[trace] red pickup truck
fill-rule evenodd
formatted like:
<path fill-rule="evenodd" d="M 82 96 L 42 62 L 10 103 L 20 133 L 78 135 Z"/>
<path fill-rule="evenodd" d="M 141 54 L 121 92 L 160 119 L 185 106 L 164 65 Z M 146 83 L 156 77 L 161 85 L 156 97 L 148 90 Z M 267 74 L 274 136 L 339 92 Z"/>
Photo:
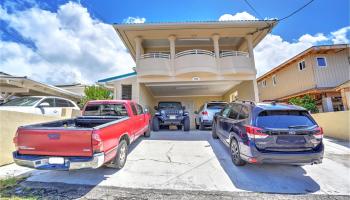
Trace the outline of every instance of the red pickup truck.
<path fill-rule="evenodd" d="M 100 100 L 88 102 L 83 109 L 81 117 L 70 119 L 19 127 L 14 138 L 14 142 L 17 150 L 13 154 L 14 161 L 17 165 L 38 169 L 68 170 L 86 168 L 97 168 L 103 165 L 120 169 L 125 165 L 128 152 L 128 145 L 142 135 L 146 137 L 150 137 L 150 114 L 135 102 L 126 100 Z"/>

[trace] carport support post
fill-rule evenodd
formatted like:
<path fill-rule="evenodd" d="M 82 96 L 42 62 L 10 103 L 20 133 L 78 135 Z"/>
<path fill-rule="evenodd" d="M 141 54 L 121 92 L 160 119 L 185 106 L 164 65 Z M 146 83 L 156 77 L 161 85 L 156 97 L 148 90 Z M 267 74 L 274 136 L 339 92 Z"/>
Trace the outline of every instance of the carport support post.
<path fill-rule="evenodd" d="M 245 38 L 247 42 L 248 49 L 250 61 L 251 61 L 251 65 L 250 67 L 254 69 L 256 70 L 254 71 L 257 71 L 255 65 L 254 55 L 253 48 L 252 39 L 252 35 L 250 34 L 245 37 Z M 257 80 L 256 79 L 252 80 L 253 83 L 254 97 L 255 102 L 259 102 L 259 98 L 258 89 Z"/>
<path fill-rule="evenodd" d="M 170 51 L 171 67 L 171 72 L 173 76 L 175 73 L 175 52 L 176 54 L 175 43 L 176 37 L 174 35 L 170 35 L 168 38 L 170 46 Z"/>

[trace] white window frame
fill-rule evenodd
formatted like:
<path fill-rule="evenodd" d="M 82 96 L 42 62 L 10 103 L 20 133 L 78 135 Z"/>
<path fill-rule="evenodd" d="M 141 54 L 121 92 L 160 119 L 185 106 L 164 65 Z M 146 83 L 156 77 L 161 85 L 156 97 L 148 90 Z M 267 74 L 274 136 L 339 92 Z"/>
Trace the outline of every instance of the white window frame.
<path fill-rule="evenodd" d="M 327 60 L 325 56 L 317 56 L 315 59 L 317 67 L 322 68 L 326 68 L 328 65 Z M 325 62 L 326 65 L 324 66 L 320 66 L 318 62 L 318 58 L 323 58 Z"/>
<path fill-rule="evenodd" d="M 262 80 L 261 83 L 262 87 L 265 87 L 263 88 L 267 87 L 267 83 L 266 79 Z"/>
<path fill-rule="evenodd" d="M 276 79 L 276 75 L 273 75 L 272 78 L 272 82 L 273 86 L 276 86 L 277 82 Z"/>
<path fill-rule="evenodd" d="M 297 66 L 300 72 L 301 71 L 302 71 L 306 69 L 306 64 L 305 60 L 301 60 L 303 61 L 298 62 L 298 66 Z M 300 69 L 300 64 L 303 63 L 304 63 L 304 68 Z"/>

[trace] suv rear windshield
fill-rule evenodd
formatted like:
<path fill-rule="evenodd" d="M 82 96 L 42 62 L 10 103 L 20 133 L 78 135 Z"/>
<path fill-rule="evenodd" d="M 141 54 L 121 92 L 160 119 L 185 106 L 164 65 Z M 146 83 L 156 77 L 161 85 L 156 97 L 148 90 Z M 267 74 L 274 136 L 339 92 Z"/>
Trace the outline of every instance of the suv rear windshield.
<path fill-rule="evenodd" d="M 88 104 L 85 109 L 84 113 L 82 114 L 85 116 L 109 116 L 124 117 L 128 116 L 128 114 L 125 106 L 123 105 L 125 104 Z"/>
<path fill-rule="evenodd" d="M 226 103 L 208 103 L 207 105 L 207 109 L 221 109 L 226 106 Z"/>
<path fill-rule="evenodd" d="M 169 108 L 176 109 L 181 109 L 182 107 L 180 102 L 160 102 L 158 105 L 159 109 Z"/>
<path fill-rule="evenodd" d="M 256 121 L 256 126 L 262 128 L 282 129 L 295 128 L 305 128 L 310 127 L 315 125 L 315 123 L 311 118 L 307 111 L 287 110 L 276 110 L 272 111 L 264 111 L 260 113 L 259 114 Z"/>

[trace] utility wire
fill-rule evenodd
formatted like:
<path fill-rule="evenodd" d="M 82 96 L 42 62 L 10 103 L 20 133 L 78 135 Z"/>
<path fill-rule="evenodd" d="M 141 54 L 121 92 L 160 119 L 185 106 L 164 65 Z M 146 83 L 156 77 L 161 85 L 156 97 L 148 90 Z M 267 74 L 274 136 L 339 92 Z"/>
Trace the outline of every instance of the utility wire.
<path fill-rule="evenodd" d="M 253 10 L 260 19 L 263 19 L 261 15 L 259 13 L 252 5 L 253 4 L 250 4 L 248 0 L 244 0 L 247 5 Z"/>
<path fill-rule="evenodd" d="M 301 7 L 296 10 L 288 15 L 278 20 L 281 21 L 282 21 L 292 16 L 300 11 L 306 7 L 314 1 L 315 0 L 310 0 L 309 2 L 305 4 Z"/>

